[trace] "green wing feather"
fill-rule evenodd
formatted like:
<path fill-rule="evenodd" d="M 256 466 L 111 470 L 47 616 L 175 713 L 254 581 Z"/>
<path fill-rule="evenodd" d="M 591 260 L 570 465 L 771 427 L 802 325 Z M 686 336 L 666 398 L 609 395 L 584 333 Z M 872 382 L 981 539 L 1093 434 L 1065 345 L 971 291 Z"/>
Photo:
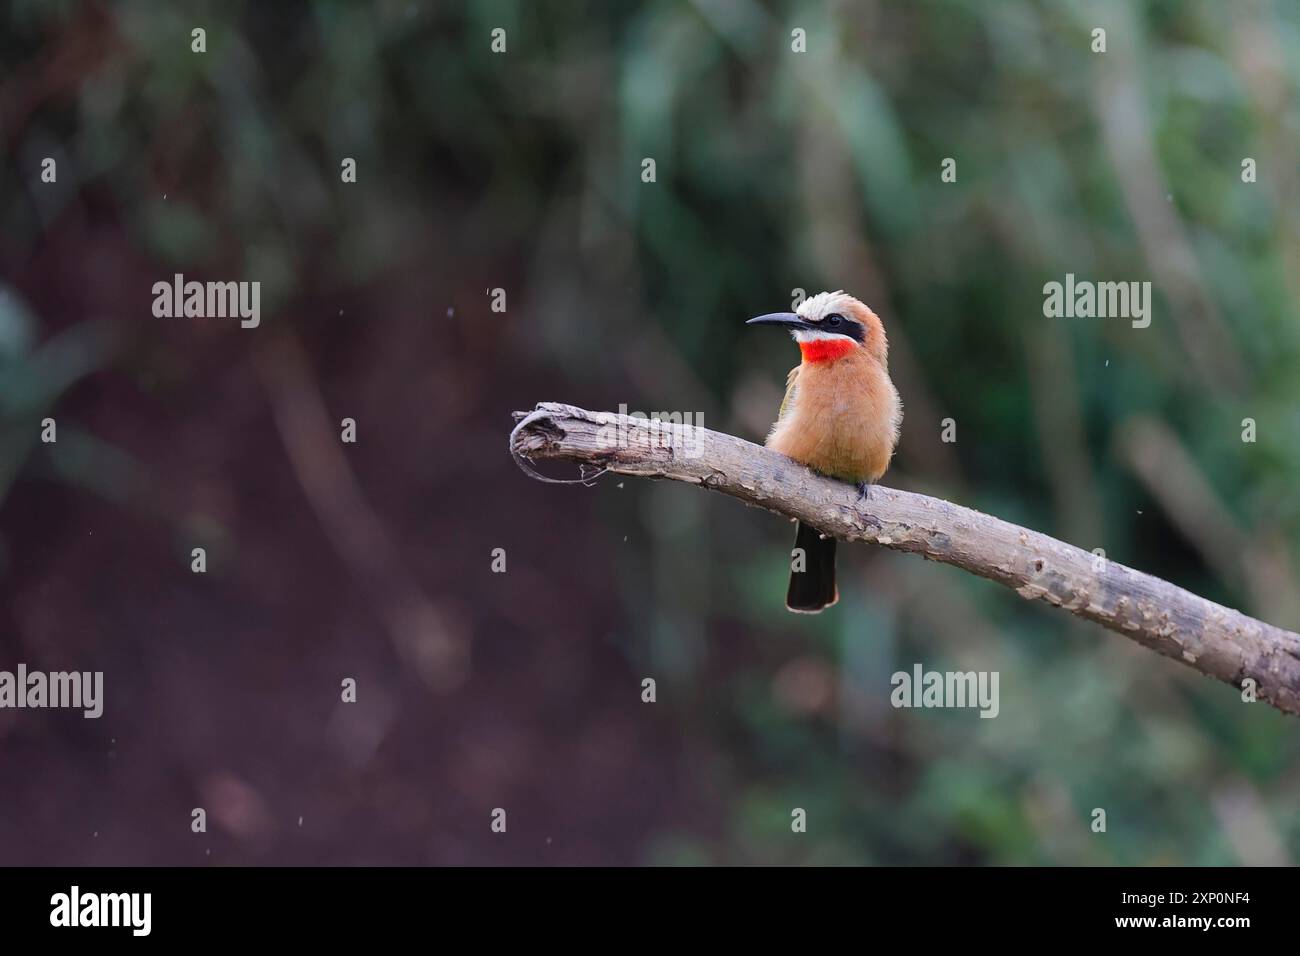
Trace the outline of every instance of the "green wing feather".
<path fill-rule="evenodd" d="M 778 422 L 781 421 L 792 408 L 797 390 L 797 380 L 800 368 L 796 366 L 790 372 L 787 379 L 787 388 L 781 404 L 778 416 Z"/>

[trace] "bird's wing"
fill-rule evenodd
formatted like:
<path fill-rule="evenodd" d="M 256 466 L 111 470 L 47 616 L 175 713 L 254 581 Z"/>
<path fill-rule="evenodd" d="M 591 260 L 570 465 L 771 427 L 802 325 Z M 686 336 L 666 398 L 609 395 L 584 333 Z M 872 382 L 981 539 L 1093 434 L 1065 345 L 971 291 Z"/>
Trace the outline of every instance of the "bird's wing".
<path fill-rule="evenodd" d="M 787 378 L 787 387 L 778 415 L 778 422 L 784 418 L 793 408 L 793 404 L 797 391 L 797 381 L 800 369 L 800 366 L 796 366 L 790 372 Z"/>

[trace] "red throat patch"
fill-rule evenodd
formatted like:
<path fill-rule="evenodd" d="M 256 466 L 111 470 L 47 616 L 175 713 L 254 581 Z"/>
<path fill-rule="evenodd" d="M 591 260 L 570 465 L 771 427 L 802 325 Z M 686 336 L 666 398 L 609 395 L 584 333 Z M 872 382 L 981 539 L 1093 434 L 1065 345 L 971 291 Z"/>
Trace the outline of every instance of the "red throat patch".
<path fill-rule="evenodd" d="M 838 337 L 827 339 L 817 339 L 799 343 L 803 361 L 815 363 L 832 361 L 840 358 L 847 354 L 855 348 L 857 343 L 847 338 Z"/>

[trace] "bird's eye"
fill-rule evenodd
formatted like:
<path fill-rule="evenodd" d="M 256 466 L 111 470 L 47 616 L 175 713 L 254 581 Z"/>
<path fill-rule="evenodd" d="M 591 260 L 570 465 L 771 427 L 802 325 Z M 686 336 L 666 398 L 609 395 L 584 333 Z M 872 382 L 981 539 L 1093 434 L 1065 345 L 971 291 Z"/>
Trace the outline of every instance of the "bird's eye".
<path fill-rule="evenodd" d="M 838 314 L 832 314 L 826 317 L 825 322 L 826 325 L 831 328 L 837 328 L 841 326 L 844 321 L 842 316 Z"/>

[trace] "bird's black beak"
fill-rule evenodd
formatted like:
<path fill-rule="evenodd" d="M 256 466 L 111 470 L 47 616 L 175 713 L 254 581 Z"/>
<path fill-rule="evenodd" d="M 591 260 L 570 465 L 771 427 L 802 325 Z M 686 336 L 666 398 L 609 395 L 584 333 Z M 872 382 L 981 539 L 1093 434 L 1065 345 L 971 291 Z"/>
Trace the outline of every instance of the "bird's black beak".
<path fill-rule="evenodd" d="M 773 313 L 760 316 L 748 320 L 746 324 L 750 325 L 763 324 L 774 325 L 794 329 L 807 328 L 808 324 L 795 313 L 784 312 L 786 313 Z"/>

